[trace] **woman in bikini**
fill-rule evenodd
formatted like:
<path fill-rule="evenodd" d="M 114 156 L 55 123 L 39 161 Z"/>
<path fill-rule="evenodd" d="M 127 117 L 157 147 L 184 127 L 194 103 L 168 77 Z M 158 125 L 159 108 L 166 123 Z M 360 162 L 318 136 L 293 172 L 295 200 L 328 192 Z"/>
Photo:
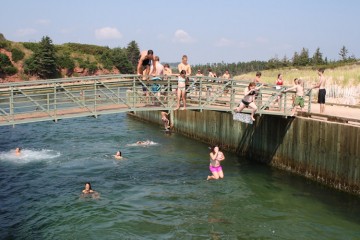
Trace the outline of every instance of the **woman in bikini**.
<path fill-rule="evenodd" d="M 183 69 L 180 73 L 180 76 L 178 78 L 177 98 L 177 107 L 173 110 L 176 110 L 180 108 L 180 99 L 182 98 L 184 109 L 186 109 L 186 78 L 185 80 L 186 75 L 186 71 L 184 70 Z"/>
<path fill-rule="evenodd" d="M 245 107 L 249 107 L 252 109 L 251 116 L 252 120 L 255 121 L 254 114 L 257 110 L 257 107 L 255 103 L 254 102 L 256 92 L 260 89 L 263 85 L 256 87 L 256 83 L 252 82 L 244 89 L 244 97 L 240 103 L 239 106 L 234 109 L 235 112 L 241 112 Z"/>
<path fill-rule="evenodd" d="M 216 180 L 220 178 L 224 178 L 224 174 L 222 168 L 219 162 L 225 160 L 225 158 L 224 154 L 220 151 L 218 146 L 214 146 L 211 148 L 210 157 L 210 163 L 209 168 L 212 173 L 212 175 L 207 177 L 207 180 Z"/>

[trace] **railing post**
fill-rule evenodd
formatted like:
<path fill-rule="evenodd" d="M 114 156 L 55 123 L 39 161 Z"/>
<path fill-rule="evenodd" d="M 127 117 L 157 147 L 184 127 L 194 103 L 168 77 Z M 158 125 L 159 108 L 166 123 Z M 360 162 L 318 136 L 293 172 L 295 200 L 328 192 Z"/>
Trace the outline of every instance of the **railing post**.
<path fill-rule="evenodd" d="M 135 103 L 136 89 L 136 77 L 133 77 L 133 89 L 131 99 L 132 97 L 132 107 L 135 108 Z"/>
<path fill-rule="evenodd" d="M 199 78 L 200 83 L 199 86 L 200 90 L 199 88 L 199 106 L 201 106 L 202 102 L 201 103 L 202 97 L 202 88 L 203 90 L 202 82 L 203 78 Z"/>
<path fill-rule="evenodd" d="M 284 102 L 284 115 L 286 115 L 286 114 L 287 108 L 286 110 L 287 104 L 287 94 L 285 91 Z"/>
<path fill-rule="evenodd" d="M 56 123 L 57 121 L 57 92 L 56 88 L 57 90 L 57 86 L 58 85 L 54 84 L 54 108 L 53 106 L 54 112 L 54 119 Z"/>
<path fill-rule="evenodd" d="M 97 88 L 96 84 L 97 86 L 97 82 L 98 81 L 94 80 L 94 110 L 95 116 L 96 118 L 97 103 Z"/>
<path fill-rule="evenodd" d="M 49 94 L 48 92 L 47 95 L 47 110 L 48 114 L 50 111 L 50 107 L 49 104 L 50 106 Z"/>
<path fill-rule="evenodd" d="M 312 112 L 311 111 L 312 101 L 312 88 L 309 93 L 309 100 L 308 109 L 308 113 Z"/>
<path fill-rule="evenodd" d="M 11 89 L 10 94 L 10 104 L 9 102 L 10 113 L 13 123 L 14 121 L 14 97 L 13 99 L 14 95 L 13 90 L 13 86 L 11 86 L 10 91 Z"/>
<path fill-rule="evenodd" d="M 118 87 L 117 90 L 117 103 L 120 104 L 120 87 Z M 126 97 L 126 99 L 127 99 L 127 98 Z"/>
<path fill-rule="evenodd" d="M 231 112 L 233 108 L 234 110 L 235 98 L 235 90 L 233 86 L 234 82 L 233 80 L 229 80 L 231 81 L 231 85 L 230 100 L 230 108 Z"/>

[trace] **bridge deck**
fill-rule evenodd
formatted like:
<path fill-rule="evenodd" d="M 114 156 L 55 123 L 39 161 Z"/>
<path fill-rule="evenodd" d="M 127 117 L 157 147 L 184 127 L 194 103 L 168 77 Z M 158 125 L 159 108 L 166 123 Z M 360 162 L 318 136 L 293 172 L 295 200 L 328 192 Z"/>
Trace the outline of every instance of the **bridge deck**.
<path fill-rule="evenodd" d="M 55 121 L 65 118 L 92 116 L 97 117 L 98 115 L 134 111 L 173 110 L 176 106 L 176 98 L 177 76 L 161 76 L 161 80 L 145 79 L 137 75 L 105 75 L 103 76 L 46 80 L 0 84 L 0 125 L 12 125 L 31 122 L 51 120 Z M 249 81 L 226 80 L 226 79 L 203 77 L 194 77 L 189 80 L 187 99 L 187 110 L 212 110 L 230 112 L 236 107 L 243 97 L 243 89 L 248 85 Z M 274 86 L 268 86 L 261 89 L 257 98 L 258 114 L 266 114 L 277 115 L 286 117 L 290 115 L 291 110 L 293 93 L 284 93 L 277 103 L 280 90 L 276 90 Z M 306 113 L 311 113 L 311 90 L 306 98 L 305 109 Z"/>

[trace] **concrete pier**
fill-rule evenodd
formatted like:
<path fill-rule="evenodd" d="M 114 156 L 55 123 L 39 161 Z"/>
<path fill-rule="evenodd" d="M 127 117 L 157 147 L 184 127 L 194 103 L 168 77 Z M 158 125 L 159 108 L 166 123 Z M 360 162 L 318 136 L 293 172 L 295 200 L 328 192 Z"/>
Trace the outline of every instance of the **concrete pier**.
<path fill-rule="evenodd" d="M 267 115 L 258 116 L 253 125 L 232 120 L 232 113 L 212 111 L 187 111 L 173 111 L 171 116 L 175 131 L 210 144 L 220 144 L 223 148 L 236 153 L 251 160 L 260 162 L 301 175 L 337 189 L 360 195 L 360 126 L 324 121 L 302 117 L 289 118 Z M 162 124 L 159 111 L 149 111 L 147 112 L 138 112 L 132 115 L 140 119 L 160 124 Z"/>

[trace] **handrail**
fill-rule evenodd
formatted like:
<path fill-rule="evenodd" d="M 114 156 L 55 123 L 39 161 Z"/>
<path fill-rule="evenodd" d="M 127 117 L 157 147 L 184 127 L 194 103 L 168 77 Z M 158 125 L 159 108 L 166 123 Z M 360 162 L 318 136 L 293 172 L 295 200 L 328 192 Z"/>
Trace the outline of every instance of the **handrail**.
<path fill-rule="evenodd" d="M 50 120 L 56 121 L 63 118 L 86 116 L 96 116 L 109 113 L 135 111 L 170 110 L 175 109 L 176 101 L 177 75 L 165 76 L 156 76 L 163 80 L 153 81 L 151 76 L 143 76 L 131 74 L 117 74 L 115 75 L 105 75 L 59 79 L 39 80 L 32 81 L 0 84 L 0 125 L 10 125 L 28 122 Z M 232 112 L 234 107 L 238 105 L 243 96 L 243 89 L 248 86 L 249 81 L 208 77 L 204 76 L 191 76 L 187 90 L 187 109 L 202 110 L 212 110 Z M 291 93 L 283 94 L 282 102 L 278 109 L 272 106 L 276 98 L 281 93 L 274 88 L 277 85 L 268 85 L 260 89 L 258 100 L 258 113 L 285 116 L 290 116 Z M 155 83 L 160 85 L 159 90 L 151 88 Z M 305 102 L 310 112 L 310 98 Z"/>

